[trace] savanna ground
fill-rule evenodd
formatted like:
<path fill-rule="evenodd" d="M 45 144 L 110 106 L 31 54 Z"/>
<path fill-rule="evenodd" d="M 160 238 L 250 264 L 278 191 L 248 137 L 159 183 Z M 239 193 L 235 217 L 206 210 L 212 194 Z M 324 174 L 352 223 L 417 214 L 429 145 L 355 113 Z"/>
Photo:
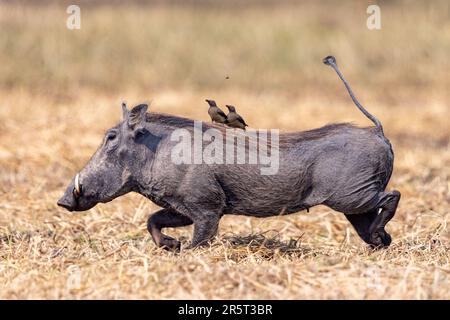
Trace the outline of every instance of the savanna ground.
<path fill-rule="evenodd" d="M 450 9 L 448 1 L 409 1 L 381 2 L 382 30 L 370 32 L 366 27 L 366 2 L 289 3 L 281 5 L 232 2 L 227 5 L 193 1 L 186 5 L 104 5 L 81 1 L 81 30 L 70 31 L 65 26 L 67 15 L 63 3 L 14 2 L 0 4 L 0 299 L 35 298 L 65 299 L 78 298 L 148 298 L 363 299 L 450 299 L 449 225 L 450 213 L 450 156 L 449 95 Z M 386 227 L 393 237 L 391 248 L 372 252 L 357 236 L 343 215 L 324 207 L 288 216 L 263 219 L 224 216 L 217 238 L 210 247 L 173 254 L 156 248 L 146 230 L 146 218 L 158 207 L 139 195 L 130 194 L 82 213 L 69 213 L 55 205 L 71 178 L 84 165 L 100 143 L 104 132 L 121 119 L 120 102 L 125 99 L 129 104 L 152 100 L 151 110 L 208 121 L 206 98 L 215 98 L 220 104 L 233 103 L 252 127 L 277 128 L 283 131 L 306 130 L 332 122 L 350 121 L 363 125 L 370 124 L 352 104 L 335 73 L 320 60 L 333 53 L 361 102 L 382 121 L 395 150 L 395 168 L 389 187 L 403 192 L 396 216 Z M 188 244 L 193 229 L 188 227 L 166 231 Z"/>

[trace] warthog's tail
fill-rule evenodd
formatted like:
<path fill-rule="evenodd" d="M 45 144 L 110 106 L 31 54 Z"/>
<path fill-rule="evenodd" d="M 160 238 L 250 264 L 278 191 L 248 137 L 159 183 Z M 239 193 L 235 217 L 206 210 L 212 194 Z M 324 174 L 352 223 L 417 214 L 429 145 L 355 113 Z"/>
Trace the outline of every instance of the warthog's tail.
<path fill-rule="evenodd" d="M 352 90 L 350 86 L 341 73 L 337 66 L 335 57 L 333 56 L 328 56 L 323 59 L 323 63 L 332 67 L 336 72 L 340 78 L 343 82 L 350 96 L 355 104 L 362 113 L 373 122 L 378 130 L 384 135 L 382 125 L 380 121 L 374 116 L 367 111 L 358 101 L 354 95 Z"/>

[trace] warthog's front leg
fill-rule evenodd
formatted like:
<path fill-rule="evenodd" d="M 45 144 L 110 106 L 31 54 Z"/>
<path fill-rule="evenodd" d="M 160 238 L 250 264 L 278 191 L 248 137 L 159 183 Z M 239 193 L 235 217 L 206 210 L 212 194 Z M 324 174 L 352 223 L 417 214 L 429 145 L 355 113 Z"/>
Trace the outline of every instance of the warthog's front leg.
<path fill-rule="evenodd" d="M 186 226 L 192 224 L 192 220 L 189 218 L 180 214 L 172 209 L 163 209 L 158 211 L 149 217 L 147 224 L 147 228 L 157 246 L 162 247 L 168 250 L 175 250 L 179 251 L 181 246 L 179 241 L 162 233 L 161 229 L 168 227 L 177 227 Z"/>
<path fill-rule="evenodd" d="M 197 216 L 194 222 L 194 230 L 192 242 L 189 248 L 195 248 L 195 247 L 207 245 L 210 240 L 217 234 L 220 217 L 220 214 L 209 214 L 204 216 Z"/>

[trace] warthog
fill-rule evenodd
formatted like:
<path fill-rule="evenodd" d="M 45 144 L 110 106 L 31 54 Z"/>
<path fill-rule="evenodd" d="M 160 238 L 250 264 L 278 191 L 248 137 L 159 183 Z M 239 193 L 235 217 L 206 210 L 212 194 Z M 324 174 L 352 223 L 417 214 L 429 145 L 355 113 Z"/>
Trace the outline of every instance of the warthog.
<path fill-rule="evenodd" d="M 262 175 L 259 169 L 262 164 L 223 164 L 191 163 L 176 164 L 172 161 L 171 154 L 176 143 L 170 136 L 178 128 L 193 132 L 194 121 L 176 116 L 147 112 L 147 104 L 136 105 L 130 112 L 123 104 L 123 120 L 114 127 L 108 130 L 101 145 L 84 168 L 73 178 L 58 204 L 70 211 L 85 211 L 100 203 L 104 203 L 132 191 L 137 192 L 163 208 L 148 218 L 148 229 L 156 245 L 169 249 L 180 249 L 180 242 L 162 233 L 162 228 L 187 226 L 194 223 L 193 238 L 190 247 L 195 247 L 206 243 L 216 235 L 220 218 L 225 214 L 245 215 L 259 217 L 290 214 L 322 204 L 344 214 L 364 241 L 377 248 L 390 245 L 391 238 L 384 228 L 394 215 L 400 198 L 399 191 L 385 192 L 393 167 L 393 151 L 390 143 L 384 135 L 381 123 L 359 104 L 337 67 L 333 57 L 326 57 L 323 62 L 334 68 L 343 81 L 357 107 L 374 123 L 375 127 L 361 128 L 348 124 L 333 124 L 309 131 L 279 134 L 279 170 L 274 175 Z M 203 131 L 214 128 L 223 134 L 226 129 L 222 126 L 204 122 Z"/>

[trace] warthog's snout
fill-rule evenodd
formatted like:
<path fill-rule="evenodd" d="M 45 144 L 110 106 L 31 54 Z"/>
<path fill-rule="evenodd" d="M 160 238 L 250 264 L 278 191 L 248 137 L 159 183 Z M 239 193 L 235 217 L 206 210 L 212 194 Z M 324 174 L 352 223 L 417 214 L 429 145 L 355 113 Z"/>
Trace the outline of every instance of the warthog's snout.
<path fill-rule="evenodd" d="M 76 210 L 77 203 L 75 198 L 73 194 L 68 192 L 67 192 L 57 201 L 57 205 L 62 207 L 68 210 L 68 211 L 72 211 Z"/>
<path fill-rule="evenodd" d="M 74 179 L 69 185 L 66 190 L 63 196 L 57 201 L 57 205 L 62 207 L 70 211 L 78 211 L 83 210 L 80 205 L 80 201 L 83 195 L 83 190 L 82 185 L 80 182 L 80 178 L 78 173 Z"/>

